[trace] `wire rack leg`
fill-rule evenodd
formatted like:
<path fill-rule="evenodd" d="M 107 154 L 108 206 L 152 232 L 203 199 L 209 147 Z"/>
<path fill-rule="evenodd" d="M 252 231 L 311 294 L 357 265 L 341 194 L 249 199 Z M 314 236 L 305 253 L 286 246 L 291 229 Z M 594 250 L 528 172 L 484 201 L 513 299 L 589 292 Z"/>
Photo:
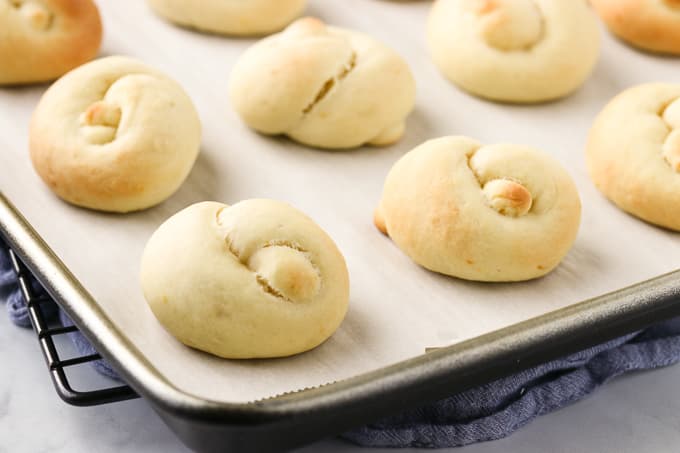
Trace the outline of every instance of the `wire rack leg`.
<path fill-rule="evenodd" d="M 127 385 L 115 386 L 85 391 L 74 390 L 65 372 L 65 368 L 102 359 L 99 354 L 86 355 L 62 360 L 54 341 L 55 336 L 71 333 L 78 330 L 76 326 L 49 327 L 44 314 L 43 305 L 52 301 L 48 297 L 36 297 L 29 280 L 29 271 L 10 248 L 9 253 L 13 269 L 17 276 L 21 292 L 27 306 L 30 320 L 37 337 L 57 393 L 64 402 L 77 406 L 93 406 L 137 398 L 138 396 L 132 388 Z"/>

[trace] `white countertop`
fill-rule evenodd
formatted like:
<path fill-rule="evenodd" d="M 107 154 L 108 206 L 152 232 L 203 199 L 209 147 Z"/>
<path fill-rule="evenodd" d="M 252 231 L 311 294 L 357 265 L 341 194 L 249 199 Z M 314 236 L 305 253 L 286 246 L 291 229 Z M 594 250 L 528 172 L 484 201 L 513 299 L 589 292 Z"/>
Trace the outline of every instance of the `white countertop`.
<path fill-rule="evenodd" d="M 88 408 L 72 407 L 62 402 L 54 391 L 33 331 L 16 328 L 10 324 L 3 310 L 0 314 L 0 423 L 0 453 L 80 452 L 115 453 L 123 452 L 168 453 L 188 451 L 142 399 Z M 677 452 L 680 439 L 680 365 L 652 372 L 639 373 L 615 380 L 590 398 L 555 413 L 544 416 L 507 439 L 453 450 L 457 453 L 559 452 Z M 327 440 L 299 450 L 306 453 L 319 452 L 336 453 L 358 451 L 385 453 L 396 450 L 361 450 L 341 440 Z M 87 369 L 82 375 L 94 377 Z M 397 450 L 405 453 L 417 450 Z"/>

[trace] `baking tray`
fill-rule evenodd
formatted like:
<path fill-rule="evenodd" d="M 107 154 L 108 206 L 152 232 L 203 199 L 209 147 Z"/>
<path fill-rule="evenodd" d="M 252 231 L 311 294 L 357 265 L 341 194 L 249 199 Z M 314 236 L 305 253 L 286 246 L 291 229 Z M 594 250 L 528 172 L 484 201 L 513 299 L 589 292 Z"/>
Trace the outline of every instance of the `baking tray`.
<path fill-rule="evenodd" d="M 110 322 L 93 299 L 9 202 L 0 193 L 0 231 L 6 240 L 106 359 L 110 361 L 123 377 L 156 411 L 185 444 L 196 451 L 215 452 L 232 451 L 255 452 L 278 451 L 302 445 L 372 421 L 397 411 L 415 407 L 494 380 L 596 344 L 680 315 L 680 271 L 675 272 L 526 321 L 377 371 L 313 389 L 309 389 L 249 404 L 220 403 L 195 397 L 180 390 L 156 371 Z"/>
<path fill-rule="evenodd" d="M 389 148 L 334 153 L 309 150 L 285 140 L 262 137 L 246 129 L 229 107 L 225 90 L 230 65 L 251 40 L 233 40 L 177 29 L 154 17 L 142 2 L 126 1 L 101 3 L 107 34 L 103 53 L 125 53 L 143 59 L 179 80 L 196 102 L 205 127 L 202 155 L 185 186 L 165 204 L 143 213 L 119 217 L 69 207 L 52 196 L 31 170 L 26 151 L 27 126 L 31 111 L 45 87 L 0 90 L 1 169 L 0 230 L 14 249 L 102 353 L 141 396 L 145 397 L 188 446 L 202 450 L 264 451 L 299 445 L 405 408 L 413 407 L 680 314 L 677 272 L 622 290 L 616 289 L 676 269 L 680 248 L 678 236 L 627 216 L 606 202 L 587 179 L 582 150 L 589 125 L 606 100 L 629 85 L 651 80 L 677 81 L 678 61 L 641 54 L 605 36 L 602 60 L 586 87 L 564 101 L 532 107 L 492 104 L 469 97 L 443 80 L 429 62 L 423 41 L 428 2 L 390 2 L 378 0 L 311 1 L 307 12 L 342 26 L 365 30 L 399 50 L 411 64 L 418 82 L 418 103 L 403 141 Z M 287 199 L 313 216 L 333 236 L 347 256 L 353 283 L 349 316 L 334 338 L 313 352 L 285 360 L 215 365 L 216 360 L 178 345 L 166 338 L 142 301 L 135 274 L 140 250 L 149 234 L 165 217 L 191 203 L 210 198 L 228 202 L 259 195 Z M 425 139 L 448 134 L 467 134 L 489 143 L 504 141 L 532 144 L 556 155 L 573 175 L 584 202 L 583 227 L 573 250 L 554 274 L 537 281 L 519 284 L 481 285 L 435 275 L 418 268 L 373 228 L 369 221 L 387 170 L 398 157 Z M 196 389 L 185 375 L 205 375 L 180 360 L 184 374 L 165 368 L 149 350 L 148 342 L 173 345 L 178 356 L 211 371 L 214 365 L 231 371 L 212 375 L 216 384 Z M 336 378 L 322 378 L 309 363 L 322 363 Z M 245 375 L 261 381 L 262 389 L 242 388 Z M 426 354 L 425 347 L 444 347 Z M 387 353 L 367 355 L 381 348 Z"/>

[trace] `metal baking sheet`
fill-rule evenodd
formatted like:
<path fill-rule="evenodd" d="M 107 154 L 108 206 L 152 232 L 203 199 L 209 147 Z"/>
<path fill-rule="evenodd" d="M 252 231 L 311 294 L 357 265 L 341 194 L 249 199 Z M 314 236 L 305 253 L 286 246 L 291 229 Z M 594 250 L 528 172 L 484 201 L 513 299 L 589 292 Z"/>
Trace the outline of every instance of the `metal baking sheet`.
<path fill-rule="evenodd" d="M 102 55 L 123 54 L 138 58 L 178 79 L 195 101 L 205 128 L 200 158 L 184 186 L 169 201 L 148 211 L 125 215 L 102 214 L 70 206 L 55 198 L 33 172 L 28 157 L 27 140 L 29 117 L 46 86 L 0 89 L 0 188 L 82 285 L 71 287 L 70 309 L 77 313 L 83 287 L 91 296 L 106 335 L 112 333 L 149 368 L 183 394 L 218 403 L 239 404 L 343 380 L 394 365 L 424 354 L 426 348 L 452 345 L 567 307 L 575 303 L 677 269 L 680 247 L 678 234 L 646 224 L 619 211 L 596 191 L 586 175 L 583 151 L 588 129 L 595 115 L 611 97 L 630 85 L 651 81 L 676 81 L 680 60 L 644 54 L 626 47 L 603 32 L 603 52 L 593 76 L 581 90 L 565 100 L 533 106 L 494 104 L 471 97 L 445 81 L 430 62 L 424 42 L 424 25 L 430 2 L 392 2 L 381 0 L 310 1 L 307 12 L 336 25 L 363 30 L 397 49 L 409 61 L 418 82 L 417 108 L 409 118 L 405 138 L 392 147 L 333 152 L 308 149 L 285 139 L 260 136 L 243 125 L 228 103 L 226 86 L 231 65 L 252 40 L 205 35 L 173 27 L 154 16 L 141 1 L 100 2 L 106 33 Z M 345 322 L 332 338 L 314 351 L 290 358 L 273 360 L 233 361 L 218 359 L 180 345 L 160 327 L 143 300 L 138 281 L 139 260 L 144 244 L 155 228 L 170 215 L 196 201 L 215 200 L 231 203 L 254 196 L 284 199 L 311 215 L 333 237 L 347 258 L 351 279 L 351 306 Z M 373 227 L 371 220 L 387 171 L 400 156 L 426 139 L 453 134 L 468 135 L 486 143 L 507 142 L 527 144 L 545 150 L 561 161 L 577 183 L 583 203 L 583 222 L 576 244 L 559 268 L 545 278 L 525 283 L 505 284 L 472 283 L 431 273 L 418 267 Z M 52 272 L 61 264 L 53 262 L 45 268 Z M 92 327 L 90 334 L 106 336 Z"/>

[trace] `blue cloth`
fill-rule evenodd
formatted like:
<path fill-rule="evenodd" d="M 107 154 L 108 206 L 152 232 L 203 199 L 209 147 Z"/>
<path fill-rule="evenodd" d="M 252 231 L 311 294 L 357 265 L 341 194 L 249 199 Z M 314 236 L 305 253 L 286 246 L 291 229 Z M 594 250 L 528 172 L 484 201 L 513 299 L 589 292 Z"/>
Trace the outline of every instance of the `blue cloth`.
<path fill-rule="evenodd" d="M 31 323 L 29 317 L 27 308 L 18 286 L 17 278 L 14 271 L 6 247 L 0 236 L 0 301 L 6 301 L 9 318 L 15 324 L 22 327 L 30 327 Z M 46 318 L 53 319 L 57 315 L 58 309 L 54 302 L 45 304 L 44 310 Z M 43 288 L 35 279 L 31 279 L 31 283 L 32 289 L 36 297 L 46 297 L 47 295 Z"/>
<path fill-rule="evenodd" d="M 598 346 L 467 391 L 416 410 L 411 410 L 344 434 L 345 438 L 359 445 L 375 447 L 415 447 L 438 448 L 461 446 L 506 437 L 539 416 L 556 410 L 582 399 L 608 381 L 624 373 L 637 370 L 646 370 L 673 364 L 680 360 L 680 319 L 675 319 L 638 333 L 632 334 Z"/>
<path fill-rule="evenodd" d="M 22 327 L 31 327 L 28 309 L 20 290 L 17 277 L 11 264 L 6 245 L 0 236 L 0 302 L 5 302 L 9 318 L 16 325 Z M 52 323 L 58 320 L 64 326 L 74 325 L 69 317 L 59 309 L 56 303 L 51 300 L 40 304 L 46 322 Z M 95 349 L 80 332 L 76 331 L 68 334 L 80 356 L 84 356 L 98 353 Z M 104 359 L 90 362 L 98 372 L 115 380 L 121 381 L 114 369 Z M 30 278 L 34 297 L 43 297 L 50 299 L 46 292 L 35 278 Z"/>
<path fill-rule="evenodd" d="M 90 355 L 99 353 L 96 350 L 87 339 L 80 331 L 76 331 L 68 334 L 78 353 L 82 356 Z M 89 363 L 101 374 L 118 381 L 122 381 L 116 371 L 112 368 L 110 364 L 104 360 L 98 360 Z M 64 311 L 58 310 L 60 322 L 64 326 L 69 326 L 74 325 L 72 321 Z"/>
<path fill-rule="evenodd" d="M 402 413 L 344 434 L 344 438 L 360 445 L 374 447 L 415 447 L 438 448 L 459 446 L 506 437 L 535 418 L 580 400 L 611 379 L 627 372 L 667 366 L 680 361 L 680 317 L 638 332 L 467 391 L 421 408 Z M 10 319 L 17 325 L 30 327 L 30 321 L 6 252 L 6 248 L 0 238 L 0 300 L 6 301 Z M 80 354 L 93 354 L 95 350 L 80 332 L 69 334 Z M 71 325 L 71 320 L 52 303 L 46 315 L 60 318 L 63 325 Z M 95 367 L 102 374 L 118 379 L 114 370 L 104 361 L 93 362 Z M 34 288 L 40 295 L 45 292 L 34 280 Z"/>

